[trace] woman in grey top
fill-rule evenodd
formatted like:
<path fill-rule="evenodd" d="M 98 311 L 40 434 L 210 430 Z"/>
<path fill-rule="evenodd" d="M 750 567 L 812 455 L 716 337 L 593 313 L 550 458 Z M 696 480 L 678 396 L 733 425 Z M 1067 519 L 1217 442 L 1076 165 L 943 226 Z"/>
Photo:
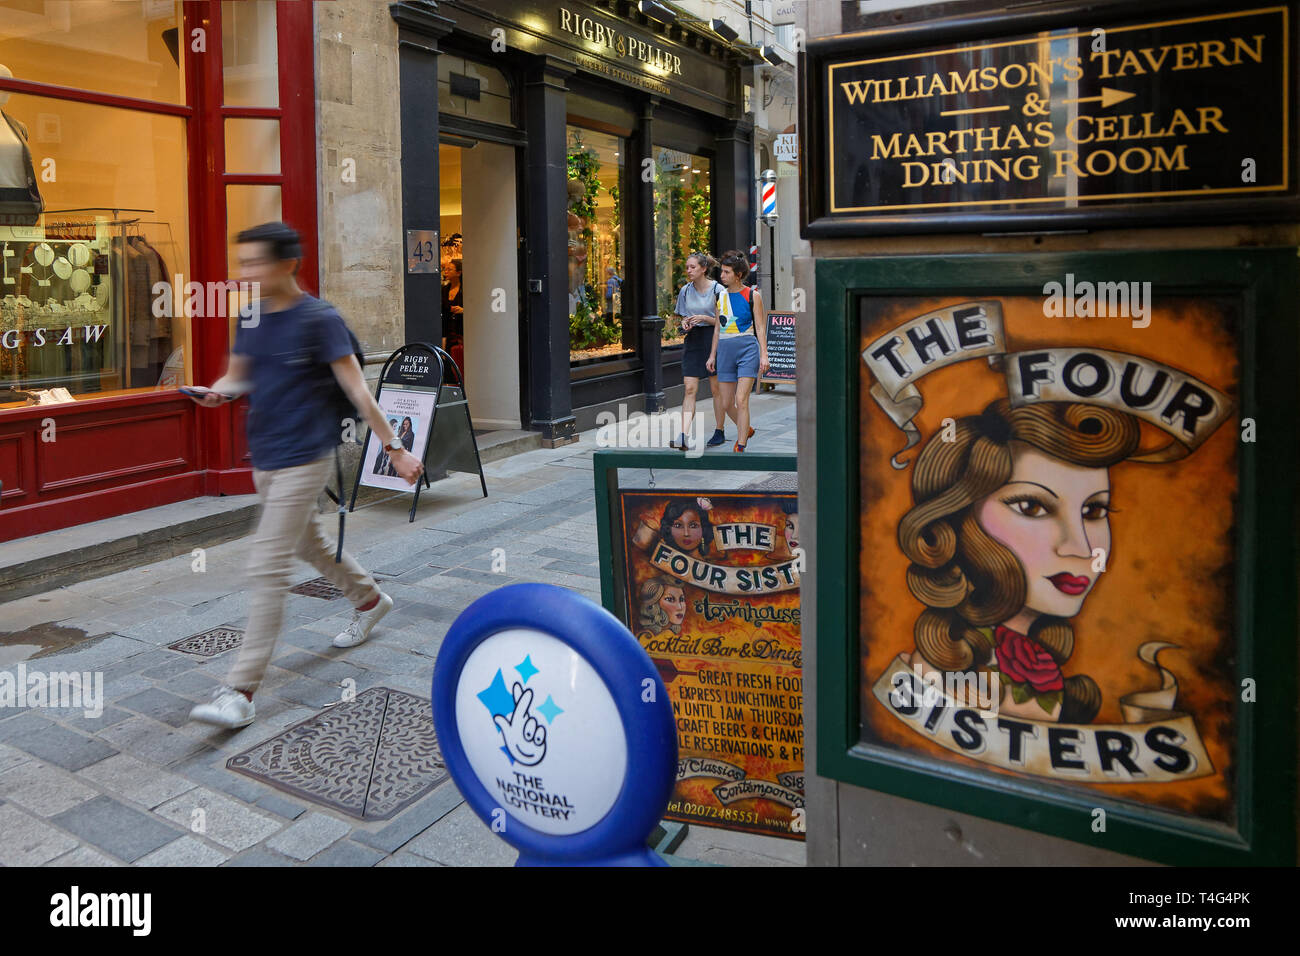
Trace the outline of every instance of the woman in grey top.
<path fill-rule="evenodd" d="M 690 431 L 694 416 L 699 380 L 710 375 L 706 367 L 712 348 L 713 328 L 716 323 L 717 294 L 722 287 L 708 275 L 718 263 L 705 253 L 693 252 L 686 259 L 685 269 L 689 282 L 680 289 L 675 310 L 686 337 L 682 364 L 685 393 L 682 408 L 682 433 L 670 447 L 686 450 L 687 444 L 686 433 Z M 717 378 L 713 376 L 711 393 L 714 397 L 715 433 L 706 444 L 714 446 L 725 443 L 724 427 L 725 415 L 720 403 L 716 399 L 718 392 Z"/>

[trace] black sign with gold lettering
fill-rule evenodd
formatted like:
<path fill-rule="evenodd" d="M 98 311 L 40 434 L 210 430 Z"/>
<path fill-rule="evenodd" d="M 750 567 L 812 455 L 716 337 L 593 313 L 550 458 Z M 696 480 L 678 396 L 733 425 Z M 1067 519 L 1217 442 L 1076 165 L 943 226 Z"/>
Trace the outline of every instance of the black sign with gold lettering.
<path fill-rule="evenodd" d="M 1088 21 L 1081 23 L 1074 4 L 1001 19 L 932 21 L 913 30 L 859 34 L 810 43 L 803 72 L 805 236 L 917 231 L 1069 228 L 1073 225 L 1163 224 L 1171 220 L 1240 221 L 1296 214 L 1293 64 L 1295 2 L 1235 10 L 1166 4 L 1158 16 L 1146 5 L 1142 21 L 1106 21 L 1093 4 Z"/>

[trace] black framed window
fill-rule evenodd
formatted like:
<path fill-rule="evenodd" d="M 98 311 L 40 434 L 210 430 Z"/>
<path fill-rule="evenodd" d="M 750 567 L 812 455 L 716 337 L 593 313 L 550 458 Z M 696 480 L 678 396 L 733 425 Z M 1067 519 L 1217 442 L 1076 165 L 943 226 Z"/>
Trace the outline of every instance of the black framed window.
<path fill-rule="evenodd" d="M 686 283 L 685 264 L 687 256 L 694 251 L 714 253 L 712 246 L 713 197 L 712 188 L 712 166 L 710 157 L 656 145 L 653 149 L 655 165 L 654 192 L 654 233 L 656 308 L 664 323 L 662 342 L 666 346 L 681 344 L 685 338 L 674 315 L 678 290 Z"/>
<path fill-rule="evenodd" d="M 568 277 L 570 328 L 570 358 L 573 363 L 628 357 L 636 353 L 625 345 L 624 327 L 631 305 L 624 294 L 627 204 L 623 186 L 627 139 L 609 133 L 567 125 L 568 246 Z"/>

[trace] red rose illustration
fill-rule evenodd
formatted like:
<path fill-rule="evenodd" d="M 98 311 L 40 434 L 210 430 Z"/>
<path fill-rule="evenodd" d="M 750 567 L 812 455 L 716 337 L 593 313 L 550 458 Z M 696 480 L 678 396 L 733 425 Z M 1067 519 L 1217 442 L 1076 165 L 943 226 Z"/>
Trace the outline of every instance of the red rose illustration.
<path fill-rule="evenodd" d="M 999 670 L 1008 680 L 1017 683 L 1028 683 L 1037 694 L 1063 689 L 1063 679 L 1059 666 L 1046 650 L 1026 636 L 1000 625 L 995 631 L 996 641 L 995 652 Z"/>

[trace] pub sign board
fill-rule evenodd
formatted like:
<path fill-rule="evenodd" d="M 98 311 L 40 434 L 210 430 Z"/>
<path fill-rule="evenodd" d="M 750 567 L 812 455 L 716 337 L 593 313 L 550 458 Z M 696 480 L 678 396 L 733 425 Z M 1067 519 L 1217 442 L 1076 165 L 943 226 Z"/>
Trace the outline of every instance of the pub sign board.
<path fill-rule="evenodd" d="M 843 317 L 818 327 L 817 535 L 818 773 L 1126 854 L 1179 864 L 1295 862 L 1296 334 L 1294 323 L 1272 321 L 1293 299 L 1298 273 L 1294 249 L 1017 256 L 883 257 L 818 262 L 818 315 Z M 1123 300 L 1095 297 L 1102 278 L 1132 277 Z"/>
<path fill-rule="evenodd" d="M 1081 15 L 1076 4 L 1055 4 L 1026 15 L 935 20 L 914 28 L 863 33 L 810 42 L 802 66 L 801 128 L 809 138 L 803 153 L 803 234 L 809 237 L 943 231 L 1007 231 L 1294 217 L 1300 209 L 1294 171 L 1296 140 L 1293 92 L 1295 5 L 1182 4 L 1093 4 Z"/>
<path fill-rule="evenodd" d="M 766 341 L 770 365 L 769 370 L 760 377 L 760 384 L 793 384 L 797 377 L 796 325 L 798 316 L 794 313 L 767 312 L 766 317 L 767 326 Z"/>
<path fill-rule="evenodd" d="M 678 737 L 677 781 L 664 818 L 708 826 L 803 840 L 804 752 L 800 595 L 801 559 L 796 492 L 731 493 L 619 489 L 625 621 L 659 671 L 671 700 Z"/>

